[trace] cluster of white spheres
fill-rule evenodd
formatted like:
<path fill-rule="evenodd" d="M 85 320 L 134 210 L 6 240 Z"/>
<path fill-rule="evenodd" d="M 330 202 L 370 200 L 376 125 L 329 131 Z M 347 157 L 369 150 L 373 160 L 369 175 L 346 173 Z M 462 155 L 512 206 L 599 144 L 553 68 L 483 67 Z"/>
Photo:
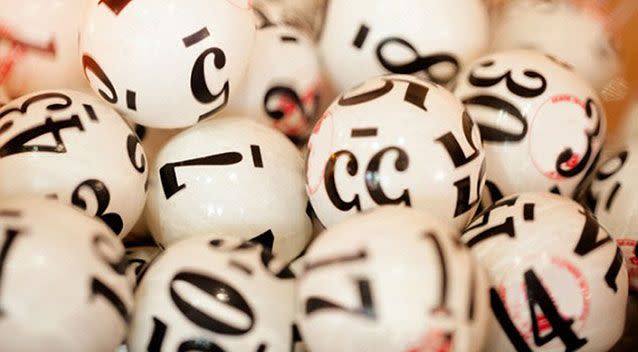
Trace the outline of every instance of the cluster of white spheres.
<path fill-rule="evenodd" d="M 629 290 L 638 291 L 638 157 L 638 143 L 619 143 L 601 159 L 608 122 L 598 92 L 619 70 L 618 54 L 601 17 L 568 1 L 519 0 L 504 6 L 491 27 L 485 0 L 321 0 L 295 1 L 253 0 L 0 0 L 0 351 L 143 351 L 358 352 L 602 351 L 611 349 L 623 334 Z M 627 122 L 629 132 L 638 118 Z"/>

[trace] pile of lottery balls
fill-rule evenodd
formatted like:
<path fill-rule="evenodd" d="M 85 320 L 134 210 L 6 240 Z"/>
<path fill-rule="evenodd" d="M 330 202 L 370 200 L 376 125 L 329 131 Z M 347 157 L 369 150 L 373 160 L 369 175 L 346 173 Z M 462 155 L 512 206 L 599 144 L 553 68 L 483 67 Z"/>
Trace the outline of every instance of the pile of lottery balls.
<path fill-rule="evenodd" d="M 619 60 L 599 18 L 570 1 L 516 1 L 493 19 L 482 0 L 333 0 L 329 1 L 167 0 L 0 0 L 0 186 L 0 351 L 357 352 L 608 351 L 623 335 L 629 291 L 638 288 L 638 142 L 606 140 L 606 117 L 599 95 L 602 83 L 614 76 Z M 561 36 L 572 39 L 555 46 Z"/>

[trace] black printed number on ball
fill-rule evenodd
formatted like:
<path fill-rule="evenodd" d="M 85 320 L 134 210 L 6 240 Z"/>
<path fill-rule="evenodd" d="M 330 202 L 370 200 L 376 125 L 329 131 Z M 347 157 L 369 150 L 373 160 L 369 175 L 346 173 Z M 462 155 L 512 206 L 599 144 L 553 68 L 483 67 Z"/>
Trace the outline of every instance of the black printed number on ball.
<path fill-rule="evenodd" d="M 271 100 L 284 98 L 290 100 L 298 111 L 304 116 L 306 122 L 312 121 L 316 115 L 319 104 L 319 93 L 315 93 L 313 100 L 312 107 L 309 109 L 305 107 L 303 102 L 295 90 L 284 86 L 276 86 L 269 89 L 264 97 L 264 109 L 269 117 L 275 120 L 279 120 L 285 117 L 286 113 L 280 109 L 273 110 L 269 108 L 269 103 Z"/>
<path fill-rule="evenodd" d="M 576 176 L 584 171 L 592 157 L 595 157 L 593 150 L 593 140 L 601 134 L 602 116 L 599 108 L 595 102 L 591 99 L 588 99 L 585 105 L 586 115 L 590 121 L 594 121 L 595 124 L 592 130 L 584 131 L 587 138 L 587 150 L 576 166 L 564 168 L 564 167 L 575 155 L 574 151 L 569 147 L 559 154 L 555 163 L 555 167 L 559 175 L 567 178 Z"/>
<path fill-rule="evenodd" d="M 618 174 L 624 167 L 630 154 L 626 150 L 619 153 L 613 158 L 608 161 L 601 166 L 595 176 L 597 181 L 604 181 Z M 591 211 L 595 212 L 599 209 L 600 195 L 594 194 L 590 184 L 584 194 L 584 202 Z M 610 211 L 622 187 L 622 185 L 619 181 L 614 182 L 610 192 L 604 201 L 604 210 L 608 212 Z M 610 165 L 614 166 L 613 170 L 608 169 Z"/>
<path fill-rule="evenodd" d="M 186 184 L 180 184 L 177 179 L 176 169 L 185 167 L 206 166 L 228 166 L 240 163 L 243 159 L 243 155 L 238 152 L 227 152 L 225 153 L 215 154 L 187 160 L 166 164 L 160 168 L 159 172 L 164 194 L 167 200 L 179 192 L 187 187 Z M 264 168 L 260 146 L 255 145 L 251 145 L 252 165 L 256 168 Z"/>
<path fill-rule="evenodd" d="M 377 59 L 380 65 L 388 71 L 397 74 L 417 74 L 421 73 L 430 81 L 441 84 L 445 84 L 449 82 L 458 74 L 460 67 L 458 60 L 455 56 L 447 53 L 437 53 L 430 55 L 422 56 L 414 46 L 408 41 L 402 38 L 396 37 L 388 37 L 381 40 L 377 45 L 375 51 Z M 386 48 L 391 46 L 400 47 L 410 52 L 413 57 L 412 61 L 404 62 L 397 62 L 388 57 Z M 362 49 L 366 44 L 371 28 L 364 24 L 360 25 L 351 45 L 357 49 Z M 443 64 L 446 64 L 451 67 L 448 74 L 439 75 L 432 69 Z"/>
<path fill-rule="evenodd" d="M 118 104 L 119 98 L 115 86 L 101 67 L 94 58 L 87 54 L 83 54 L 82 59 L 83 68 L 86 78 L 90 80 L 88 74 L 90 72 L 101 82 L 108 91 L 106 92 L 100 88 L 98 88 L 98 93 L 103 99 L 111 104 Z M 126 107 L 130 110 L 137 111 L 137 92 L 130 90 L 126 90 Z"/>
<path fill-rule="evenodd" d="M 48 116 L 43 123 L 17 134 L 4 144 L 0 149 L 0 158 L 22 153 L 31 152 L 58 153 L 66 153 L 67 149 L 60 132 L 70 129 L 75 129 L 80 131 L 84 131 L 84 127 L 81 122 L 78 115 L 71 115 L 69 118 L 56 120 Z M 21 115 L 26 114 L 29 108 L 33 105 L 40 102 L 56 99 L 63 101 L 50 103 L 46 106 L 46 110 L 51 112 L 62 111 L 72 106 L 72 99 L 65 94 L 52 92 L 40 94 L 31 97 L 23 102 L 20 107 L 6 107 L 0 111 L 0 121 L 5 117 L 15 113 Z M 36 144 L 26 145 L 34 140 L 50 133 L 55 143 L 54 145 Z M 9 120 L 0 127 L 0 133 L 7 130 L 13 125 L 13 121 Z"/>
<path fill-rule="evenodd" d="M 89 179 L 78 185 L 72 194 L 71 200 L 72 204 L 84 210 L 86 210 L 88 206 L 85 198 L 81 197 L 81 190 L 90 190 L 95 198 L 97 205 L 95 216 L 99 218 L 107 224 L 116 234 L 120 234 L 123 228 L 123 222 L 121 216 L 116 213 L 105 213 L 110 203 L 110 193 L 107 187 L 102 181 L 95 179 Z"/>
<path fill-rule="evenodd" d="M 230 83 L 227 79 L 219 92 L 212 93 L 206 81 L 206 62 L 211 56 L 213 65 L 218 70 L 223 69 L 227 63 L 226 55 L 222 49 L 216 47 L 212 47 L 203 51 L 197 58 L 192 68 L 191 72 L 190 85 L 193 96 L 199 103 L 208 105 L 222 99 L 221 104 L 209 111 L 204 113 L 199 116 L 200 121 L 213 115 L 224 108 L 228 103 L 230 92 Z M 207 27 L 204 27 L 199 30 L 181 39 L 183 44 L 187 49 L 199 43 L 211 35 Z"/>
<path fill-rule="evenodd" d="M 170 286 L 170 295 L 175 305 L 185 317 L 201 328 L 208 330 L 215 333 L 234 336 L 245 334 L 251 330 L 255 322 L 254 312 L 244 297 L 238 290 L 226 283 L 218 279 L 192 272 L 180 272 L 173 277 Z M 184 283 L 194 286 L 220 303 L 241 311 L 250 322 L 247 326 L 242 327 L 234 326 L 229 323 L 225 322 L 219 317 L 213 317 L 200 310 L 193 304 L 189 302 L 187 298 L 182 296 L 177 288 L 177 283 Z M 221 301 L 215 293 L 221 291 L 225 292 L 225 299 Z"/>
<path fill-rule="evenodd" d="M 108 266 L 113 274 L 124 277 L 127 264 L 124 251 L 117 248 L 119 244 L 115 238 L 110 238 L 108 235 L 98 234 L 94 236 L 92 243 L 92 248 L 95 254 L 101 259 L 104 264 Z M 98 277 L 94 276 L 91 279 L 91 300 L 99 296 L 107 300 L 109 303 L 118 313 L 125 322 L 129 322 L 129 312 L 127 307 L 122 298 Z M 106 247 L 108 252 L 103 251 Z"/>
<path fill-rule="evenodd" d="M 574 253 L 582 257 L 586 256 L 590 253 L 608 244 L 613 246 L 614 242 L 610 235 L 606 233 L 606 230 L 602 229 L 594 216 L 588 211 L 580 211 L 585 220 L 581 233 L 580 238 L 574 250 Z M 623 260 L 621 249 L 615 245 L 614 247 L 616 248 L 614 256 L 612 257 L 607 271 L 604 277 L 604 279 L 607 285 L 614 293 L 618 293 L 618 287 L 616 281 L 619 274 L 622 268 Z M 598 240 L 600 230 L 603 231 L 605 235 L 602 239 Z"/>
<path fill-rule="evenodd" d="M 169 285 L 169 292 L 173 303 L 183 316 L 198 327 L 216 334 L 232 336 L 239 336 L 247 334 L 252 330 L 255 323 L 255 313 L 244 296 L 234 287 L 219 279 L 193 272 L 183 271 L 176 274 L 172 279 Z M 223 316 L 211 316 L 206 312 L 199 310 L 195 304 L 190 302 L 188 298 L 181 294 L 178 286 L 189 285 L 201 291 L 220 304 L 228 306 L 242 313 L 249 322 L 246 326 L 235 326 L 224 320 Z M 153 321 L 153 331 L 147 346 L 149 352 L 161 351 L 165 338 L 169 328 L 165 322 L 156 317 L 152 317 Z M 224 352 L 225 350 L 215 343 L 205 339 L 183 340 L 178 347 L 178 351 L 191 351 L 195 349 L 202 351 Z M 266 352 L 267 344 L 261 343 L 256 347 L 256 351 Z M 219 298 L 218 292 L 225 292 L 224 299 Z"/>
<path fill-rule="evenodd" d="M 4 230 L 4 241 L 0 250 L 0 319 L 7 314 L 6 312 L 6 308 L 1 302 L 1 289 L 3 285 L 3 279 L 6 261 L 8 260 L 9 255 L 12 248 L 15 244 L 19 236 L 21 236 L 22 232 L 16 229 L 8 228 Z"/>
<path fill-rule="evenodd" d="M 563 342 L 566 351 L 575 351 L 587 344 L 588 340 L 580 337 L 573 331 L 572 327 L 574 320 L 562 316 L 541 280 L 533 270 L 528 270 L 524 275 L 526 294 L 533 333 L 534 343 L 535 347 L 541 347 L 557 338 Z M 504 302 L 496 289 L 492 288 L 490 291 L 490 301 L 494 315 L 506 334 L 512 344 L 518 352 L 531 352 L 532 348 L 528 344 L 519 330 L 518 330 L 508 312 Z M 540 326 L 537 313 L 539 308 L 543 313 L 552 330 L 541 335 Z"/>
<path fill-rule="evenodd" d="M 304 312 L 306 316 L 324 313 L 328 311 L 337 311 L 368 320 L 376 320 L 377 315 L 373 292 L 370 281 L 362 277 L 354 277 L 351 281 L 357 292 L 361 304 L 356 308 L 348 308 L 327 298 L 318 296 L 311 296 L 306 299 L 304 306 Z M 341 265 L 346 265 L 363 261 L 367 259 L 368 256 L 366 251 L 361 251 L 352 255 L 346 256 L 329 258 L 306 264 L 306 274 L 316 270 L 322 270 L 327 267 Z"/>
<path fill-rule="evenodd" d="M 84 132 L 84 128 L 80 120 L 78 115 L 73 115 L 68 119 L 54 121 L 51 117 L 47 117 L 42 124 L 22 132 L 13 137 L 0 148 L 0 157 L 5 157 L 16 154 L 29 152 L 62 153 L 66 153 L 67 149 L 61 135 L 61 131 L 67 129 L 76 129 Z M 47 134 L 51 134 L 56 145 L 31 144 L 25 145 L 28 143 Z"/>
<path fill-rule="evenodd" d="M 411 206 L 409 191 L 405 188 L 401 195 L 396 198 L 391 198 L 387 196 L 381 185 L 381 177 L 379 177 L 381 162 L 388 154 L 395 154 L 396 158 L 394 164 L 397 171 L 402 172 L 407 171 L 409 164 L 409 158 L 407 153 L 401 148 L 392 146 L 382 149 L 373 156 L 368 164 L 365 173 L 366 188 L 370 196 L 375 203 L 380 205 L 389 204 L 404 204 L 407 206 Z M 354 208 L 358 211 L 362 210 L 358 193 L 351 201 L 344 200 L 339 193 L 336 182 L 336 165 L 339 160 L 343 158 L 347 158 L 346 171 L 349 176 L 355 177 L 359 170 L 359 163 L 355 155 L 352 152 L 345 150 L 334 153 L 327 163 L 324 173 L 324 183 L 328 197 L 334 206 L 341 211 L 348 211 Z"/>
<path fill-rule="evenodd" d="M 518 197 L 503 199 L 495 203 L 482 212 L 465 231 L 461 236 L 466 236 L 471 232 L 480 228 L 480 233 L 474 234 L 472 238 L 466 241 L 467 246 L 471 248 L 485 241 L 497 236 L 506 235 L 510 238 L 515 238 L 516 236 L 514 217 L 509 215 L 501 222 L 492 225 L 490 221 L 495 217 L 498 210 L 504 208 L 511 208 L 518 204 Z M 535 217 L 535 204 L 526 202 L 523 206 L 523 221 L 528 222 L 533 221 Z"/>
<path fill-rule="evenodd" d="M 127 136 L 127 153 L 131 162 L 136 171 L 143 174 L 146 169 L 146 160 L 144 156 L 143 149 L 139 140 L 135 135 L 131 134 Z M 138 164 L 137 160 L 137 153 L 139 149 L 140 160 Z"/>
<path fill-rule="evenodd" d="M 393 90 L 396 82 L 408 83 L 403 100 L 406 102 L 424 111 L 428 111 L 425 102 L 430 89 L 430 87 L 408 80 L 399 79 L 395 78 L 391 79 L 387 78 L 381 78 L 380 81 L 383 82 L 383 86 L 375 89 L 352 96 L 347 97 L 343 95 L 339 98 L 338 103 L 341 106 L 351 106 L 365 103 L 372 101 L 381 97 Z M 358 89 L 354 89 L 355 92 Z"/>
<path fill-rule="evenodd" d="M 523 113 L 517 106 L 503 98 L 487 94 L 481 94 L 469 97 L 463 99 L 463 103 L 467 106 L 477 106 L 506 112 L 515 119 L 516 123 L 520 126 L 520 133 L 499 129 L 494 126 L 478 123 L 482 138 L 486 142 L 495 142 L 499 143 L 508 142 L 517 142 L 522 140 L 526 137 L 529 127 L 528 123 Z M 532 70 L 524 70 L 523 73 L 527 80 L 537 83 L 537 86 L 529 86 L 518 83 L 513 77 L 513 73 L 510 69 L 503 74 L 489 77 L 477 74 L 476 70 L 470 73 L 469 82 L 472 86 L 480 88 L 489 88 L 504 82 L 507 88 L 512 94 L 525 99 L 535 98 L 543 94 L 547 88 L 547 81 L 544 76 L 537 72 Z M 495 66 L 495 61 L 487 61 L 479 66 L 484 69 Z"/>
<path fill-rule="evenodd" d="M 59 99 L 63 101 L 62 103 L 51 103 L 46 106 L 46 110 L 53 112 L 54 111 L 61 111 L 69 108 L 72 104 L 71 98 L 64 94 L 55 92 L 45 93 L 36 95 L 29 98 L 22 103 L 20 107 L 15 107 L 5 106 L 0 112 L 0 120 L 9 115 L 15 113 L 22 115 L 26 114 L 30 106 L 36 103 L 51 99 Z M 0 130 L 5 130 L 4 126 Z"/>
<path fill-rule="evenodd" d="M 481 153 L 472 138 L 472 131 L 474 127 L 474 123 L 468 114 L 465 111 L 462 116 L 462 121 L 464 138 L 472 150 L 471 154 L 466 156 L 459 142 L 453 133 L 449 132 L 434 140 L 442 145 L 452 161 L 455 168 L 458 169 L 470 163 L 479 157 Z M 454 185 L 457 190 L 457 199 L 454 216 L 457 217 L 468 212 L 476 205 L 480 202 L 481 192 L 481 188 L 486 171 L 485 167 L 485 163 L 482 163 L 476 183 L 475 201 L 470 201 L 472 189 L 472 185 L 470 176 L 465 177 L 455 182 Z"/>

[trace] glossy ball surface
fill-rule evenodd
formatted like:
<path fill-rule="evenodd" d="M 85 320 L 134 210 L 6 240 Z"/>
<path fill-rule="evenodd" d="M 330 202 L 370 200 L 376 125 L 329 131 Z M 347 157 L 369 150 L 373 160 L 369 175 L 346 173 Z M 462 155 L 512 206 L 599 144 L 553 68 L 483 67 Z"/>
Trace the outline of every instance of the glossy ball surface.
<path fill-rule="evenodd" d="M 628 289 L 627 273 L 620 250 L 604 228 L 600 226 L 594 216 L 574 201 L 548 193 L 525 193 L 503 199 L 493 205 L 475 219 L 466 230 L 461 239 L 471 250 L 478 261 L 487 271 L 490 281 L 490 300 L 494 321 L 488 337 L 486 351 L 555 351 L 560 350 L 605 351 L 610 349 L 622 335 L 625 321 Z"/>
<path fill-rule="evenodd" d="M 309 248 L 303 262 L 304 268 L 298 283 L 298 304 L 300 328 L 306 344 L 313 352 L 400 351 L 481 351 L 489 314 L 486 279 L 482 269 L 476 266 L 468 250 L 458 240 L 459 233 L 422 211 L 392 206 L 387 206 L 372 210 L 363 215 L 350 219 L 324 232 Z"/>
<path fill-rule="evenodd" d="M 302 142 L 307 138 L 319 114 L 320 94 L 322 78 L 316 50 L 311 38 L 299 30 L 289 26 L 268 24 L 257 31 L 255 45 L 248 72 L 240 94 L 232 99 L 226 111 L 230 114 L 248 116 L 263 124 L 274 127 L 288 136 L 294 141 Z"/>
<path fill-rule="evenodd" d="M 148 202 L 147 220 L 151 231 L 158 243 L 165 246 L 187 237 L 206 235 L 215 235 L 237 237 L 244 240 L 254 239 L 270 249 L 284 262 L 292 260 L 303 250 L 310 238 L 312 229 L 311 220 L 306 212 L 308 200 L 303 187 L 303 160 L 294 145 L 280 132 L 248 119 L 226 117 L 204 122 L 182 132 L 169 141 L 159 153 L 151 177 Z"/>
<path fill-rule="evenodd" d="M 451 82 L 463 66 L 483 53 L 488 44 L 489 35 L 487 10 L 482 0 L 397 0 L 390 3 L 383 0 L 351 0 L 328 2 L 320 40 L 320 50 L 327 75 L 338 93 L 372 77 L 387 73 L 402 74 L 410 74 L 442 84 Z"/>
<path fill-rule="evenodd" d="M 478 129 L 459 100 L 442 87 L 407 75 L 390 75 L 372 79 L 357 87 L 349 90 L 336 99 L 315 126 L 309 142 L 306 171 L 306 189 L 318 219 L 328 228 L 362 211 L 381 205 L 398 204 L 427 210 L 460 230 L 467 224 L 478 204 L 478 197 L 484 185 L 485 157 Z"/>
<path fill-rule="evenodd" d="M 538 192 L 549 191 L 570 197 L 577 193 L 579 185 L 596 160 L 605 139 L 606 119 L 602 105 L 595 90 L 584 80 L 557 59 L 537 52 L 522 50 L 514 50 L 487 55 L 476 61 L 459 78 L 454 92 L 465 104 L 469 113 L 478 125 L 484 143 L 488 165 L 485 201 L 487 205 L 505 196 L 522 192 Z"/>
<path fill-rule="evenodd" d="M 36 198 L 15 198 L 0 201 L 0 278 L 2 286 L 0 333 L 0 349 L 4 351 L 16 351 L 35 352 L 45 349 L 49 351 L 82 351 L 113 352 L 126 336 L 128 316 L 133 304 L 132 279 L 125 275 L 124 247 L 108 227 L 98 220 L 86 216 L 74 209 L 54 201 Z"/>
<path fill-rule="evenodd" d="M 232 96 L 237 93 L 246 71 L 254 39 L 255 27 L 250 0 L 137 0 L 133 1 L 94 1 L 89 8 L 86 23 L 80 35 L 80 48 L 82 55 L 82 65 L 94 91 L 106 101 L 138 123 L 146 126 L 160 128 L 180 128 L 190 126 L 223 110 Z"/>
<path fill-rule="evenodd" d="M 136 304 L 127 346 L 131 352 L 154 351 L 168 351 L 201 349 L 205 351 L 260 351 L 289 352 L 293 343 L 294 299 L 294 277 L 287 268 L 272 260 L 270 254 L 259 245 L 219 240 L 206 236 L 187 239 L 167 249 L 149 268 L 136 291 Z"/>
<path fill-rule="evenodd" d="M 13 196 L 34 195 L 57 199 L 63 203 L 73 205 L 90 215 L 99 218 L 109 225 L 114 232 L 122 237 L 128 234 L 142 212 L 146 198 L 146 186 L 148 171 L 146 157 L 138 139 L 118 113 L 95 97 L 79 92 L 67 90 L 35 92 L 10 102 L 0 110 L 0 198 Z"/>

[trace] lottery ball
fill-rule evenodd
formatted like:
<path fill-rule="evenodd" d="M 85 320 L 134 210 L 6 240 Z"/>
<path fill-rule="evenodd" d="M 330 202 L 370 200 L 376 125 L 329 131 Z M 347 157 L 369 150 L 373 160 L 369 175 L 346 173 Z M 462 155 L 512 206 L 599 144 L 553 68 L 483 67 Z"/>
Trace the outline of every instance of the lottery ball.
<path fill-rule="evenodd" d="M 473 261 L 469 251 L 458 240 L 459 233 L 421 210 L 385 206 L 348 220 L 326 231 L 310 246 L 304 260 L 304 269 L 298 281 L 298 305 L 300 330 L 307 346 L 314 352 L 400 351 L 481 351 L 489 315 L 485 274 Z"/>
<path fill-rule="evenodd" d="M 153 243 L 147 242 L 142 242 L 138 243 L 127 243 L 125 255 L 128 265 L 127 270 L 131 271 L 137 280 L 141 279 L 142 275 L 155 258 L 161 253 L 161 249 Z"/>
<path fill-rule="evenodd" d="M 161 245 L 166 246 L 182 238 L 203 235 L 233 236 L 245 240 L 254 239 L 269 249 L 283 261 L 288 262 L 297 256 L 305 247 L 311 236 L 312 224 L 306 212 L 308 203 L 303 184 L 303 160 L 296 148 L 282 133 L 248 119 L 226 117 L 203 122 L 177 135 L 165 145 L 157 157 L 155 166 L 152 172 L 147 207 L 148 223 L 152 234 Z"/>
<path fill-rule="evenodd" d="M 477 122 L 485 147 L 488 166 L 485 200 L 487 204 L 515 193 L 548 191 L 570 197 L 575 195 L 578 186 L 593 166 L 602 146 L 606 130 L 606 121 L 604 111 L 595 90 L 569 68 L 553 57 L 527 50 L 515 50 L 488 55 L 480 59 L 459 77 L 455 93 L 464 103 L 473 119 Z"/>
<path fill-rule="evenodd" d="M 90 91 L 83 75 L 78 50 L 77 34 L 84 20 L 89 0 L 30 0 L 26 3 L 20 0 L 5 0 L 0 2 L 0 85 L 5 85 L 7 95 L 14 98 L 37 91 L 48 89 L 70 89 Z"/>
<path fill-rule="evenodd" d="M 94 91 L 106 101 L 136 122 L 144 126 L 160 128 L 178 128 L 190 126 L 223 110 L 230 99 L 237 91 L 246 71 L 254 39 L 255 27 L 249 0 L 129 0 L 125 1 L 106 0 L 93 2 L 89 7 L 86 24 L 81 32 L 80 41 L 84 71 Z"/>
<path fill-rule="evenodd" d="M 459 100 L 442 87 L 405 75 L 392 75 L 375 78 L 342 94 L 328 109 L 315 126 L 309 141 L 306 174 L 306 189 L 318 219 L 328 228 L 359 212 L 379 205 L 396 204 L 425 209 L 459 229 L 465 226 L 476 209 L 484 183 L 485 157 L 478 129 Z"/>
<path fill-rule="evenodd" d="M 259 351 L 290 352 L 294 343 L 294 276 L 286 267 L 272 260 L 272 256 L 259 245 L 234 241 L 224 241 L 205 236 L 187 239 L 169 248 L 151 265 L 136 290 L 135 305 L 128 342 L 129 352 L 156 351 Z"/>
<path fill-rule="evenodd" d="M 249 116 L 260 122 L 278 129 L 295 141 L 303 141 L 309 134 L 318 112 L 320 95 L 321 75 L 317 54 L 312 39 L 299 30 L 292 27 L 270 24 L 257 31 L 256 40 L 246 80 L 243 84 L 241 94 L 233 99 L 226 110 L 230 114 Z"/>
<path fill-rule="evenodd" d="M 133 304 L 132 284 L 125 274 L 124 247 L 109 228 L 100 221 L 86 216 L 74 209 L 54 201 L 38 198 L 15 198 L 0 201 L 0 280 L 2 284 L 0 334 L 0 351 L 82 351 L 113 352 L 126 336 L 128 317 Z"/>
<path fill-rule="evenodd" d="M 573 66 L 574 70 L 584 77 L 597 89 L 601 89 L 620 71 L 620 60 L 604 17 L 600 14 L 593 11 L 592 6 L 586 8 L 578 6 L 572 1 L 523 0 L 509 2 L 495 22 L 492 46 L 492 50 L 525 49 L 536 49 L 552 55 Z"/>
<path fill-rule="evenodd" d="M 487 10 L 482 0 L 396 0 L 391 4 L 383 0 L 351 0 L 349 1 L 330 1 L 327 6 L 320 42 L 320 52 L 325 65 L 326 73 L 335 89 L 340 92 L 371 77 L 387 73 L 402 74 L 411 74 L 443 85 L 453 80 L 463 65 L 481 55 L 488 44 L 489 35 Z"/>
<path fill-rule="evenodd" d="M 609 232 L 623 252 L 629 275 L 629 285 L 631 290 L 638 291 L 638 201 L 635 196 L 638 191 L 638 181 L 635 176 L 638 172 L 638 142 L 633 142 L 613 155 L 599 166 L 593 177 L 592 183 L 585 194 L 584 201 L 600 222 Z"/>
<path fill-rule="evenodd" d="M 123 119 L 111 108 L 92 96 L 69 90 L 35 92 L 17 99 L 4 106 L 0 111 L 0 199 L 10 196 L 35 195 L 57 199 L 64 203 L 73 205 L 90 215 L 101 219 L 117 234 L 123 236 L 129 232 L 142 212 L 146 196 L 147 165 L 145 155 L 139 141 Z"/>
<path fill-rule="evenodd" d="M 627 274 L 620 250 L 605 229 L 601 227 L 593 215 L 572 200 L 548 193 L 525 193 L 506 198 L 494 204 L 473 221 L 461 238 L 488 273 L 491 286 L 489 293 L 494 324 L 488 335 L 487 351 L 608 351 L 622 335 L 625 320 L 628 289 Z"/>

